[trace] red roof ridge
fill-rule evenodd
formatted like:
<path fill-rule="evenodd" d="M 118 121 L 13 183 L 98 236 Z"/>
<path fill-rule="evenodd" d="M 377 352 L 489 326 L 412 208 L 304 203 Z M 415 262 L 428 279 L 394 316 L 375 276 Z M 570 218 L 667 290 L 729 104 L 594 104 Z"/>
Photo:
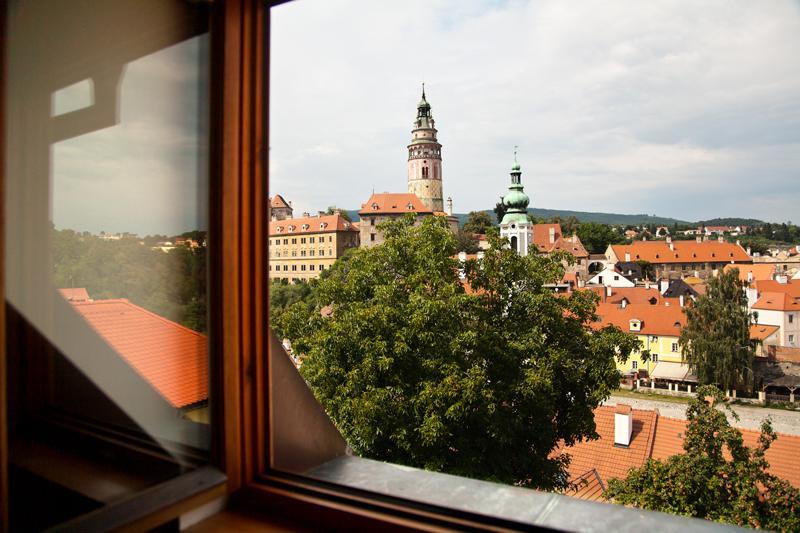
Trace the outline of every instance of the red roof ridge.
<path fill-rule="evenodd" d="M 190 333 L 195 336 L 205 340 L 206 336 L 179 323 L 161 316 L 146 309 L 124 298 L 120 298 L 116 299 L 97 300 L 81 302 L 70 302 L 76 306 L 89 305 L 104 304 L 123 303 L 135 308 L 140 311 L 144 312 L 146 314 L 156 318 L 160 321 L 172 326 Z"/>

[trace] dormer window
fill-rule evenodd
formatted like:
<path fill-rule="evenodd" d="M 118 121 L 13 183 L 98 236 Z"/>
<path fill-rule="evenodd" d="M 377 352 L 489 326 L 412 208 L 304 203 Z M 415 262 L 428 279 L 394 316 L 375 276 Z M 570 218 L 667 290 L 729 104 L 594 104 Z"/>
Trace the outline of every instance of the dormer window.
<path fill-rule="evenodd" d="M 323 222 L 321 223 L 320 224 L 320 229 L 324 229 L 327 228 L 328 224 L 329 223 Z"/>
<path fill-rule="evenodd" d="M 629 330 L 638 332 L 641 331 L 641 324 L 642 324 L 641 320 L 637 319 L 630 319 L 629 322 Z"/>
<path fill-rule="evenodd" d="M 373 203 L 371 206 L 372 210 L 377 211 L 379 207 L 377 203 Z"/>
<path fill-rule="evenodd" d="M 294 225 L 290 225 L 289 224 L 288 229 L 290 232 L 294 232 L 296 228 Z"/>
<path fill-rule="evenodd" d="M 278 226 L 277 228 L 277 232 L 280 233 L 282 233 L 284 229 L 283 226 Z"/>
<path fill-rule="evenodd" d="M 308 225 L 310 224 L 303 224 L 301 228 L 301 229 L 305 231 L 306 229 L 307 231 L 310 226 Z"/>
<path fill-rule="evenodd" d="M 411 209 L 412 211 L 414 207 L 412 203 L 409 202 L 407 205 L 407 209 L 410 211 Z"/>
<path fill-rule="evenodd" d="M 649 300 L 650 305 L 656 305 L 658 301 L 657 298 L 653 297 L 652 296 Z"/>
<path fill-rule="evenodd" d="M 712 252 L 711 257 L 715 257 L 715 253 L 713 253 Z"/>

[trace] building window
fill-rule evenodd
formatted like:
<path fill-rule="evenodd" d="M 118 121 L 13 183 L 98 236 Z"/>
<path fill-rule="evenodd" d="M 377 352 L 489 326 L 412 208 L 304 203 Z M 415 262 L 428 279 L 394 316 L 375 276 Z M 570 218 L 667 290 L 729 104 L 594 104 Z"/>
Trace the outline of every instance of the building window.
<path fill-rule="evenodd" d="M 310 266 L 309 264 L 309 269 L 310 271 L 314 271 L 315 269 L 315 265 L 311 264 Z"/>
<path fill-rule="evenodd" d="M 297 244 L 297 240 L 296 238 L 292 238 L 291 240 L 291 244 Z"/>
<path fill-rule="evenodd" d="M 288 240 L 289 239 L 285 238 L 283 240 L 283 245 L 287 245 L 288 244 Z"/>
<path fill-rule="evenodd" d="M 288 271 L 288 265 L 283 265 L 283 271 Z"/>
<path fill-rule="evenodd" d="M 306 244 L 306 238 L 301 238 L 300 241 L 301 244 Z"/>
<path fill-rule="evenodd" d="M 638 368 L 638 361 L 634 361 L 636 360 L 632 361 L 632 370 L 637 370 Z"/>
<path fill-rule="evenodd" d="M 370 235 L 370 241 L 375 241 L 375 234 L 373 233 L 371 234 Z"/>
<path fill-rule="evenodd" d="M 671 348 L 672 352 L 678 352 L 678 344 L 677 342 L 673 342 L 671 345 Z"/>
<path fill-rule="evenodd" d="M 301 271 L 306 271 L 306 265 L 301 265 Z"/>
<path fill-rule="evenodd" d="M 793 314 L 789 314 L 788 317 L 788 323 L 793 323 L 794 316 Z"/>
<path fill-rule="evenodd" d="M 374 217 L 370 217 L 370 225 L 373 226 L 375 225 L 375 219 Z"/>
<path fill-rule="evenodd" d="M 318 255 L 320 256 L 324 256 L 324 250 L 320 249 Z"/>
<path fill-rule="evenodd" d="M 658 354 L 651 354 L 651 359 L 653 363 L 658 363 Z"/>
<path fill-rule="evenodd" d="M 309 242 L 310 244 L 314 244 L 315 242 L 315 237 L 309 237 Z"/>
<path fill-rule="evenodd" d="M 297 265 L 292 265 L 291 269 L 292 271 L 296 271 L 297 269 Z"/>
<path fill-rule="evenodd" d="M 320 271 L 325 270 L 325 265 L 320 263 L 319 268 Z"/>
<path fill-rule="evenodd" d="M 315 251 L 312 249 L 310 250 L 309 251 L 309 256 L 313 257 L 315 255 Z"/>
<path fill-rule="evenodd" d="M 788 342 L 791 344 L 795 343 L 794 342 L 794 335 L 790 334 L 788 337 Z"/>

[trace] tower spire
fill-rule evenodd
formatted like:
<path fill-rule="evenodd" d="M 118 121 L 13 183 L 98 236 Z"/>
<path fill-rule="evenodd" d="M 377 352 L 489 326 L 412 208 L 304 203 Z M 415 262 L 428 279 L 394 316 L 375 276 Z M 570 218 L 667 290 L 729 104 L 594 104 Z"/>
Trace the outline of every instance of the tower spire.
<path fill-rule="evenodd" d="M 422 82 L 422 99 L 424 99 L 426 98 L 425 93 L 425 82 Z"/>

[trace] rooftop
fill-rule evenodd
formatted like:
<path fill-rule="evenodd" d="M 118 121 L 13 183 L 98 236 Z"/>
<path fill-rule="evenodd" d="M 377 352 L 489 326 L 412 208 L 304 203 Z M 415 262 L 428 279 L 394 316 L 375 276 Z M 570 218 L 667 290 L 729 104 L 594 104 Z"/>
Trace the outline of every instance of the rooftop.
<path fill-rule="evenodd" d="M 359 214 L 360 216 L 372 214 L 396 214 L 403 213 L 434 214 L 414 193 L 373 193 L 366 203 L 362 204 Z"/>
<path fill-rule="evenodd" d="M 312 216 L 273 221 L 269 222 L 269 235 L 272 236 L 292 234 L 315 233 L 321 233 L 339 231 L 357 231 L 357 227 L 343 218 L 340 214 Z"/>
<path fill-rule="evenodd" d="M 637 241 L 627 245 L 611 245 L 610 247 L 619 260 L 625 260 L 625 254 L 629 252 L 631 261 L 645 260 L 651 263 L 696 263 L 709 262 L 713 263 L 736 262 L 751 263 L 752 260 L 741 246 L 732 243 L 713 241 L 704 241 L 699 243 L 695 241 L 672 241 L 672 250 L 666 241 Z"/>

